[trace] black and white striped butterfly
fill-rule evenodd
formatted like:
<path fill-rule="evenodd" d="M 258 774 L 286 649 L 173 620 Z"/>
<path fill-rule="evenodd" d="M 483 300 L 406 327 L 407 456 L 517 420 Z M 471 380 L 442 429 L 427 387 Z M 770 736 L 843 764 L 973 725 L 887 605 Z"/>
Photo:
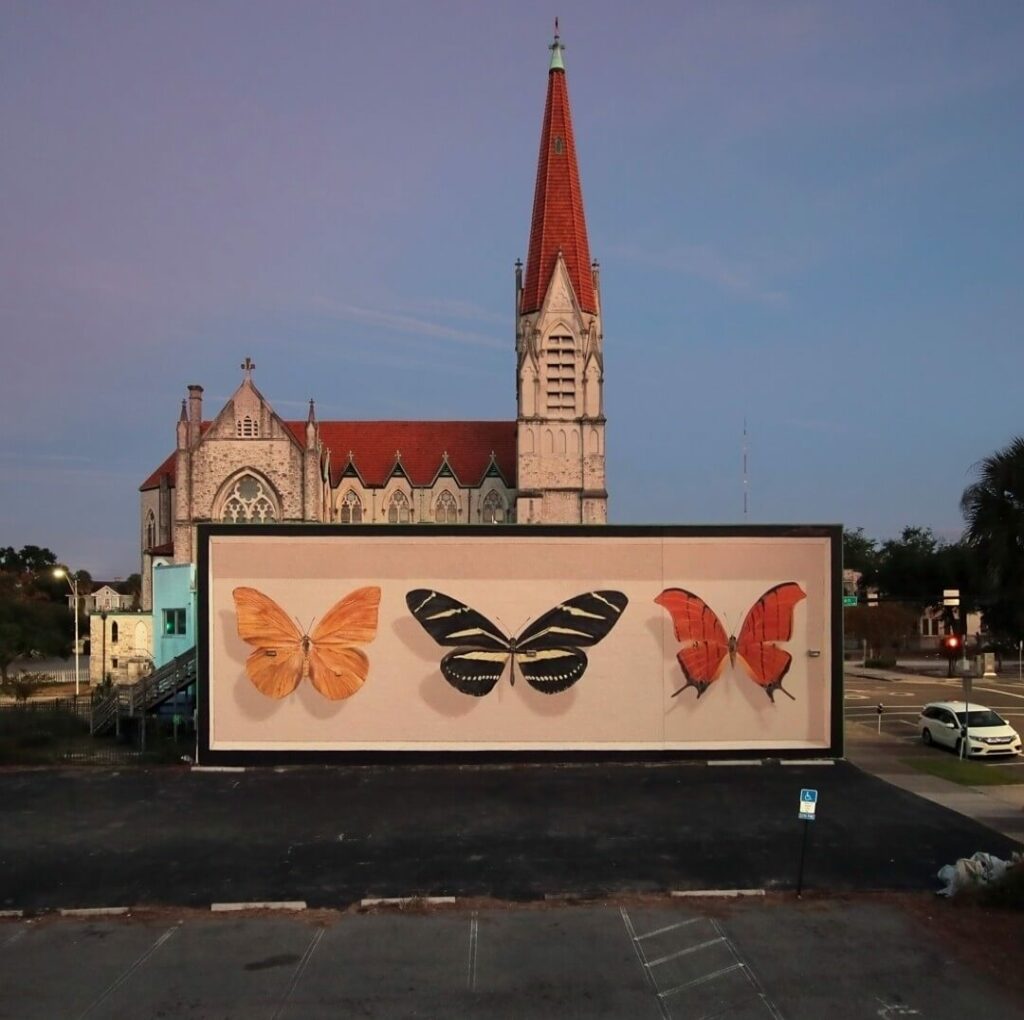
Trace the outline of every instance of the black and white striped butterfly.
<path fill-rule="evenodd" d="M 514 685 L 516 667 L 533 688 L 548 695 L 568 690 L 583 674 L 589 664 L 582 647 L 593 646 L 608 634 L 628 604 L 628 596 L 616 591 L 593 591 L 580 594 L 561 603 L 534 621 L 517 637 L 508 637 L 482 614 L 446 594 L 425 589 L 407 592 L 406 601 L 412 614 L 437 644 L 455 648 L 441 659 L 440 669 L 447 681 L 460 692 L 479 697 L 491 692 L 511 659 L 510 682 Z"/>

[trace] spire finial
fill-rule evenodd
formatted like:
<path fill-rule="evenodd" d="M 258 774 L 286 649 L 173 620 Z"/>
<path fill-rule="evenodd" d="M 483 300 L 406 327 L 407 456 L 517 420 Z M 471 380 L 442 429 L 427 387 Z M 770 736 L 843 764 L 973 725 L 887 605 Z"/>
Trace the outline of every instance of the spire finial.
<path fill-rule="evenodd" d="M 562 53 L 565 47 L 560 41 L 559 20 L 556 15 L 555 22 L 554 39 L 549 48 L 552 54 L 549 66 L 549 70 L 560 70 L 564 71 L 564 64 L 562 58 Z"/>
<path fill-rule="evenodd" d="M 245 373 L 245 377 L 246 381 L 251 381 L 251 375 L 256 366 L 254 362 L 252 362 L 251 358 L 247 356 L 244 362 L 239 366 Z"/>

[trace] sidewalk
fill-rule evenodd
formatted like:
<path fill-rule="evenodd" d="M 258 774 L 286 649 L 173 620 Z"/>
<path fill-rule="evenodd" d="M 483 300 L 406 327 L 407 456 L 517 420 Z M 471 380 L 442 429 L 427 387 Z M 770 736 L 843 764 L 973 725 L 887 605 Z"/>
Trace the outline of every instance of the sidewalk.
<path fill-rule="evenodd" d="M 1024 774 L 1020 784 L 982 787 L 967 787 L 917 770 L 906 761 L 933 753 L 922 746 L 909 745 L 895 737 L 877 733 L 872 726 L 847 721 L 845 726 L 846 758 L 857 767 L 897 787 L 970 818 L 1024 845 Z M 846 671 L 848 675 L 890 682 L 923 681 L 934 682 L 937 678 L 894 671 L 848 666 Z"/>

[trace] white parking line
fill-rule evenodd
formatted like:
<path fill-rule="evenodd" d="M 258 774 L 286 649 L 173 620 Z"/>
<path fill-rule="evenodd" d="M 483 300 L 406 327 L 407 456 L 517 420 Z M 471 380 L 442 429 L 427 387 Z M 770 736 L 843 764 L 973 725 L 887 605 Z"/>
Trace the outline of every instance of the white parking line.
<path fill-rule="evenodd" d="M 649 937 L 659 932 L 652 932 L 642 936 L 637 936 L 633 925 L 628 913 L 624 907 L 620 907 L 620 914 L 634 950 L 640 964 L 647 983 L 655 993 L 660 1012 L 663 1020 L 672 1020 L 671 1016 L 658 993 L 657 983 L 649 967 L 644 950 L 641 945 L 641 939 Z M 672 925 L 662 930 L 669 930 L 699 920 L 696 918 L 678 925 Z"/>
<path fill-rule="evenodd" d="M 471 991 L 475 991 L 476 983 L 477 952 L 478 942 L 478 913 L 474 911 L 470 920 L 469 951 L 467 971 L 467 988 Z"/>
<path fill-rule="evenodd" d="M 745 969 L 745 964 L 738 962 L 720 969 L 712 973 L 701 976 L 690 981 L 658 993 L 660 999 L 675 995 L 684 990 L 695 986 L 709 982 L 736 970 Z"/>
<path fill-rule="evenodd" d="M 326 929 L 320 928 L 316 932 L 298 964 L 290 982 L 271 1020 L 278 1020 L 290 997 L 304 973 L 316 949 L 324 936 Z"/>
<path fill-rule="evenodd" d="M 108 998 L 116 990 L 120 987 L 166 942 L 179 930 L 177 926 L 166 930 L 148 950 L 132 963 L 133 964 L 117 978 L 79 1015 L 78 1020 L 83 1020 Z"/>
<path fill-rule="evenodd" d="M 1024 700 L 1024 694 L 1019 694 L 1007 691 L 1001 689 L 997 690 L 985 687 L 975 687 L 974 690 L 1001 695 Z"/>
<path fill-rule="evenodd" d="M 691 925 L 697 922 L 701 918 L 694 918 L 660 928 L 642 935 L 636 935 L 634 931 L 631 936 L 638 942 L 643 940 L 649 938 Z M 627 916 L 623 910 L 623 916 L 625 920 Z M 632 932 L 631 925 L 628 926 Z"/>

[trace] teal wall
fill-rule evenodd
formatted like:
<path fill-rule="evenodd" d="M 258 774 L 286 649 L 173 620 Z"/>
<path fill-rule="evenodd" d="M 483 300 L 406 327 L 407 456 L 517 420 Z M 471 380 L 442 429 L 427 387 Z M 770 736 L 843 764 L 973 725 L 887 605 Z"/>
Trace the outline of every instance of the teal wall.
<path fill-rule="evenodd" d="M 195 566 L 190 564 L 154 566 L 153 575 L 153 625 L 154 665 L 158 668 L 194 646 L 196 639 L 195 622 L 196 618 L 195 601 Z M 166 614 L 167 610 L 184 610 L 184 633 L 166 633 Z"/>

